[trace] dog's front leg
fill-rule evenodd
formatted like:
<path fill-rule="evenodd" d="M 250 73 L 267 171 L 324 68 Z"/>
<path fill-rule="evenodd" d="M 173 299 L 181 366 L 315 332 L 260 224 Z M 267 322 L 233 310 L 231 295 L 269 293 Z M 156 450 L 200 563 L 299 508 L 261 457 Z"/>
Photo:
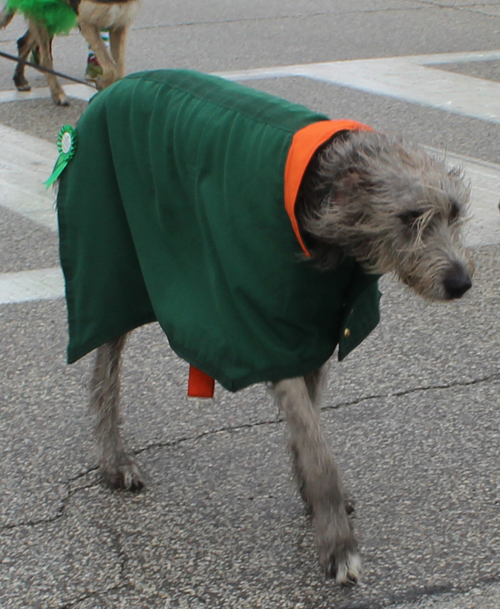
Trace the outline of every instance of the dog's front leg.
<path fill-rule="evenodd" d="M 95 416 L 95 434 L 99 457 L 99 463 L 102 474 L 110 486 L 127 490 L 140 490 L 144 485 L 138 468 L 132 457 L 128 455 L 124 448 L 120 434 L 120 415 L 119 408 L 120 386 L 120 365 L 121 355 L 126 339 L 126 334 L 105 344 L 98 348 L 91 385 L 91 397 L 90 408 Z"/>
<path fill-rule="evenodd" d="M 114 83 L 118 78 L 118 70 L 115 62 L 110 55 L 106 46 L 100 35 L 100 30 L 95 24 L 84 21 L 82 15 L 79 20 L 79 26 L 82 34 L 87 41 L 95 55 L 103 71 L 102 75 L 97 80 L 97 88 L 104 89 Z"/>
<path fill-rule="evenodd" d="M 320 408 L 314 405 L 311 396 L 316 397 L 318 382 L 308 377 L 308 382 L 301 377 L 280 381 L 274 387 L 280 409 L 284 412 L 287 423 L 291 433 L 291 446 L 303 498 L 310 508 L 316 533 L 320 560 L 327 576 L 335 576 L 338 583 L 343 584 L 356 583 L 359 577 L 361 565 L 356 542 L 347 515 L 345 505 L 345 495 L 339 473 L 320 426 Z"/>
<path fill-rule="evenodd" d="M 117 70 L 117 78 L 120 79 L 125 76 L 125 58 L 129 27 L 125 27 L 123 28 L 115 28 L 110 31 L 110 42 L 111 54 L 116 64 Z"/>

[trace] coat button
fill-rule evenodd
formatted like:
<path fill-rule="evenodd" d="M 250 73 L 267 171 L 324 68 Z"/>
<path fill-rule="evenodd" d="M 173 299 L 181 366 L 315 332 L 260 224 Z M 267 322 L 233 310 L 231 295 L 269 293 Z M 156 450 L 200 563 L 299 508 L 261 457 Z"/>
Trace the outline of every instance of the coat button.
<path fill-rule="evenodd" d="M 349 328 L 345 328 L 344 332 L 344 336 L 345 338 L 349 338 L 351 334 L 350 330 Z"/>

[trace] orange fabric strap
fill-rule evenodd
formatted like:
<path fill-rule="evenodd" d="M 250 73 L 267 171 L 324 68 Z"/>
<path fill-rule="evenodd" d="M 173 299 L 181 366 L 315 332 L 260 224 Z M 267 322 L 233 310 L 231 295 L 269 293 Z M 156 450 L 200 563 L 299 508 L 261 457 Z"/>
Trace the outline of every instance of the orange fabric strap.
<path fill-rule="evenodd" d="M 284 194 L 286 210 L 299 243 L 306 256 L 311 257 L 303 241 L 295 214 L 295 206 L 300 186 L 309 162 L 318 148 L 336 133 L 347 130 L 373 130 L 368 126 L 352 120 L 343 119 L 332 121 L 320 121 L 307 126 L 295 133 L 288 155 L 285 167 L 285 189 Z"/>
<path fill-rule="evenodd" d="M 189 370 L 188 393 L 188 397 L 207 398 L 212 398 L 214 394 L 214 390 L 215 382 L 213 378 L 191 365 Z"/>

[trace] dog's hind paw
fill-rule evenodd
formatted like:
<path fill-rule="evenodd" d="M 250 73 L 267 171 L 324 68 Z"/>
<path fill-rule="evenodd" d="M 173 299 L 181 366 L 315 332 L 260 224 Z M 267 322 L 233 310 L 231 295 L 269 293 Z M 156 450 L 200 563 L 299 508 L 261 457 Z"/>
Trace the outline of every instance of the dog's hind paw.
<path fill-rule="evenodd" d="M 106 471 L 104 475 L 107 483 L 111 488 L 130 491 L 140 491 L 145 485 L 139 469 L 135 463 L 131 463 L 118 466 L 112 471 Z"/>

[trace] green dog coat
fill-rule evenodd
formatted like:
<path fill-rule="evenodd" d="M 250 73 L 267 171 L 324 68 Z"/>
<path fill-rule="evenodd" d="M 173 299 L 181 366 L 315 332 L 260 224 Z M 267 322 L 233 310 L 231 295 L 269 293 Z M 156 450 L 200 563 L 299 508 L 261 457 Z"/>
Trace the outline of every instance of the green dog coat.
<path fill-rule="evenodd" d="M 338 345 L 341 360 L 369 334 L 379 321 L 377 276 L 366 274 L 354 259 L 347 258 L 333 271 L 319 270 L 308 256 L 294 216 L 294 205 L 302 176 L 314 151 L 336 131 L 369 128 L 351 121 L 333 121 L 306 108 L 220 78 L 183 70 L 162 70 L 131 75 L 95 96 L 77 125 L 77 152 L 61 175 L 57 200 L 60 232 L 60 256 L 65 277 L 69 325 L 68 360 L 70 364 L 102 344 L 145 323 L 159 321 L 175 353 L 232 392 L 257 382 L 301 376 L 325 364 Z"/>

